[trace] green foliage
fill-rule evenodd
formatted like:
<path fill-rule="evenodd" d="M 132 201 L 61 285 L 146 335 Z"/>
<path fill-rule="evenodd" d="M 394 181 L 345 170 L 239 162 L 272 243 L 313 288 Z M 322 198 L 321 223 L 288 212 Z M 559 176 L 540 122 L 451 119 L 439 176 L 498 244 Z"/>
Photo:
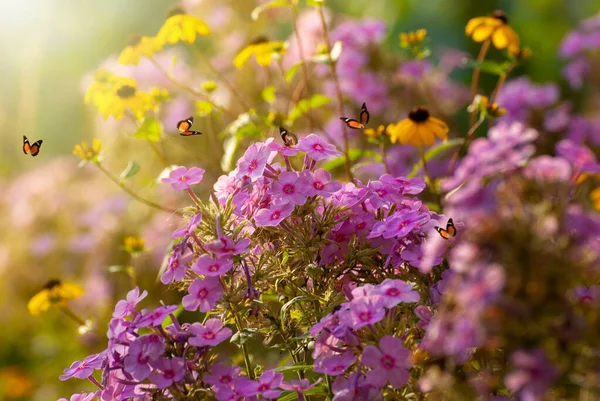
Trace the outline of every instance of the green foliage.
<path fill-rule="evenodd" d="M 140 171 L 140 167 L 138 163 L 133 160 L 129 162 L 127 166 L 120 175 L 120 180 L 123 181 L 134 176 Z"/>
<path fill-rule="evenodd" d="M 331 99 L 323 94 L 317 94 L 308 99 L 304 99 L 300 100 L 291 112 L 289 113 L 287 121 L 287 125 L 293 125 L 297 118 L 301 116 L 311 110 L 313 110 L 330 103 Z"/>
<path fill-rule="evenodd" d="M 161 124 L 157 120 L 157 118 L 149 117 L 144 119 L 144 120 L 140 127 L 134 135 L 134 138 L 143 140 L 147 140 L 153 142 L 158 142 L 161 138 L 162 128 Z"/>

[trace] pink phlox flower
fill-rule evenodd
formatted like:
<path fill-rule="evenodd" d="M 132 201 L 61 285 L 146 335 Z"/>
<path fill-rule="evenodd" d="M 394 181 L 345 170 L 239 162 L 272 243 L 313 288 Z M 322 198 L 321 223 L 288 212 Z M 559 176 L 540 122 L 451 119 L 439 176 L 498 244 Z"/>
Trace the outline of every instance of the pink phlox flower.
<path fill-rule="evenodd" d="M 236 243 L 229 237 L 225 235 L 221 235 L 218 239 L 210 243 L 205 245 L 208 250 L 219 256 L 222 255 L 238 255 L 243 253 L 248 252 L 248 247 L 251 241 L 247 238 L 242 238 Z"/>
<path fill-rule="evenodd" d="M 202 312 L 207 312 L 211 310 L 223 294 L 223 290 L 218 279 L 214 277 L 207 277 L 204 279 L 198 278 L 190 285 L 188 290 L 189 294 L 183 297 L 182 302 L 185 309 L 191 311 L 199 310 Z"/>
<path fill-rule="evenodd" d="M 420 294 L 413 289 L 412 285 L 401 280 L 393 279 L 387 279 L 375 287 L 374 293 L 380 295 L 384 306 L 388 308 L 391 308 L 402 302 L 408 303 L 420 301 Z"/>
<path fill-rule="evenodd" d="M 194 323 L 190 326 L 190 330 L 195 336 L 189 339 L 190 344 L 198 347 L 207 346 L 215 346 L 227 339 L 232 335 L 232 330 L 224 326 L 222 321 L 215 318 L 211 318 L 206 321 L 204 325 L 200 323 Z"/>
<path fill-rule="evenodd" d="M 172 359 L 162 358 L 157 361 L 152 363 L 153 368 L 154 368 L 149 378 L 159 389 L 166 388 L 180 381 L 184 376 L 186 371 L 184 359 L 179 357 L 173 357 Z"/>
<path fill-rule="evenodd" d="M 212 386 L 220 387 L 223 386 L 231 386 L 234 379 L 240 375 L 242 369 L 237 366 L 227 366 L 223 364 L 217 363 L 212 366 L 209 374 L 205 374 L 202 379 L 206 383 Z"/>
<path fill-rule="evenodd" d="M 327 374 L 333 376 L 338 376 L 342 374 L 352 365 L 356 362 L 356 357 L 352 351 L 347 351 L 342 354 L 338 354 L 331 356 L 322 356 L 315 361 L 314 366 L 314 371 Z"/>
<path fill-rule="evenodd" d="M 397 388 L 401 388 L 407 383 L 409 376 L 409 369 L 411 365 L 409 358 L 409 351 L 404 347 L 401 339 L 387 335 L 382 337 L 379 343 L 379 348 L 371 345 L 366 346 L 363 351 L 362 358 L 362 363 L 367 366 L 374 368 L 367 373 L 367 383 L 377 387 L 381 388 L 389 382 L 392 387 Z"/>
<path fill-rule="evenodd" d="M 205 170 L 201 168 L 195 167 L 190 168 L 189 171 L 185 166 L 181 166 L 171 171 L 168 178 L 163 178 L 162 181 L 171 184 L 172 187 L 177 190 L 184 190 L 190 188 L 191 185 L 197 184 L 202 181 Z"/>
<path fill-rule="evenodd" d="M 199 213 L 189 220 L 187 227 L 183 229 L 179 229 L 173 232 L 172 237 L 173 239 L 182 238 L 188 236 L 192 232 L 194 232 L 202 220 L 202 213 Z"/>
<path fill-rule="evenodd" d="M 151 312 L 145 309 L 141 313 L 140 320 L 136 323 L 136 327 L 140 328 L 149 326 L 153 327 L 160 326 L 168 315 L 172 313 L 178 309 L 178 305 L 170 305 L 168 306 L 162 306 L 157 308 Z"/>
<path fill-rule="evenodd" d="M 185 276 L 188 267 L 194 254 L 188 250 L 184 243 L 180 243 L 181 246 L 173 246 L 173 254 L 169 257 L 167 269 L 165 270 L 160 279 L 163 284 L 170 284 L 176 281 L 181 281 Z"/>
<path fill-rule="evenodd" d="M 272 142 L 267 145 L 268 149 L 272 151 L 277 152 L 284 156 L 292 157 L 297 155 L 300 151 L 299 149 L 298 149 L 294 146 L 288 146 L 276 142 Z"/>
<path fill-rule="evenodd" d="M 322 138 L 314 134 L 311 134 L 307 136 L 300 138 L 297 146 L 296 147 L 300 150 L 304 152 L 309 156 L 316 161 L 324 160 L 329 157 L 341 156 L 342 154 L 340 151 L 336 150 L 335 146 L 327 142 Z"/>
<path fill-rule="evenodd" d="M 93 371 L 100 368 L 103 362 L 106 357 L 104 353 L 99 353 L 87 357 L 82 361 L 77 361 L 73 362 L 71 366 L 65 369 L 62 375 L 59 377 L 61 381 L 65 381 L 73 377 L 81 379 L 85 379 L 92 375 Z"/>
<path fill-rule="evenodd" d="M 341 323 L 353 329 L 358 329 L 365 326 L 374 324 L 382 320 L 385 315 L 385 310 L 382 301 L 381 296 L 377 295 L 355 299 L 348 303 L 349 308 L 345 310 L 342 309 L 339 313 L 339 318 Z"/>
<path fill-rule="evenodd" d="M 325 198 L 331 197 L 333 193 L 337 192 L 342 188 L 342 184 L 338 181 L 331 181 L 331 174 L 327 171 L 323 169 L 318 169 L 313 172 L 309 170 L 303 170 L 300 174 L 301 179 L 297 184 L 300 191 L 308 196 L 321 196 Z"/>
<path fill-rule="evenodd" d="M 257 227 L 271 226 L 275 226 L 279 225 L 282 221 L 291 215 L 295 207 L 293 203 L 286 203 L 282 204 L 272 204 L 269 208 L 265 208 L 261 209 L 256 213 L 255 218 L 255 223 Z"/>
<path fill-rule="evenodd" d="M 126 300 L 121 300 L 116 303 L 115 309 L 112 316 L 115 318 L 121 318 L 130 315 L 135 312 L 135 308 L 137 304 L 143 300 L 149 293 L 145 290 L 141 294 L 139 289 L 136 285 L 136 287 L 128 292 L 126 296 Z"/>
<path fill-rule="evenodd" d="M 249 147 L 244 154 L 238 161 L 237 165 L 238 175 L 237 173 L 238 178 L 242 176 L 248 176 L 253 181 L 262 175 L 269 160 L 272 152 L 269 148 L 262 143 L 255 143 Z"/>
<path fill-rule="evenodd" d="M 284 171 L 279 174 L 278 180 L 272 184 L 272 188 L 270 192 L 274 198 L 278 199 L 280 203 L 292 203 L 296 205 L 304 205 L 308 195 L 301 190 L 305 187 L 304 178 L 300 177 L 297 172 L 290 172 Z"/>
<path fill-rule="evenodd" d="M 218 257 L 214 258 L 207 254 L 202 254 L 191 267 L 192 271 L 198 274 L 206 276 L 220 276 L 226 273 L 233 268 L 233 260 L 231 257 L 227 256 Z"/>

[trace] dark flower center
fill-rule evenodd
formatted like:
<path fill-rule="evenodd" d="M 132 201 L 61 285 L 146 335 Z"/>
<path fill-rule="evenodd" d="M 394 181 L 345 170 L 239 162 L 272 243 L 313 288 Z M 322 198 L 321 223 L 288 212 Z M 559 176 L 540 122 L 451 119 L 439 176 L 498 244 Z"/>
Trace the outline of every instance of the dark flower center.
<path fill-rule="evenodd" d="M 176 6 L 167 11 L 167 18 L 177 15 L 186 14 L 185 10 L 183 8 Z"/>
<path fill-rule="evenodd" d="M 61 284 L 60 280 L 54 279 L 53 279 L 49 281 L 44 285 L 43 289 L 47 289 L 49 290 L 60 285 Z"/>
<path fill-rule="evenodd" d="M 124 98 L 128 98 L 134 96 L 136 91 L 136 88 L 132 86 L 126 85 L 125 85 L 118 89 L 117 94 L 119 97 Z"/>
<path fill-rule="evenodd" d="M 164 377 L 167 379 L 173 379 L 175 377 L 175 373 L 173 369 L 165 369 L 164 373 Z"/>
<path fill-rule="evenodd" d="M 290 184 L 286 184 L 283 188 L 283 192 L 285 192 L 287 194 L 293 194 L 295 192 L 295 188 L 294 186 Z"/>
<path fill-rule="evenodd" d="M 492 17 L 501 21 L 505 24 L 509 23 L 506 15 L 504 11 L 500 10 L 495 10 L 491 15 Z"/>
<path fill-rule="evenodd" d="M 398 289 L 394 288 L 391 288 L 386 291 L 386 295 L 393 297 L 398 297 L 396 296 L 400 295 L 400 291 Z"/>
<path fill-rule="evenodd" d="M 320 190 L 322 190 L 324 188 L 324 184 L 322 182 L 316 181 L 313 185 L 315 189 Z"/>
<path fill-rule="evenodd" d="M 140 43 L 140 42 L 142 38 L 140 35 L 134 34 L 136 35 L 131 35 L 128 40 L 128 45 L 133 47 Z"/>
<path fill-rule="evenodd" d="M 384 355 L 380 360 L 381 366 L 387 369 L 391 369 L 394 368 L 395 364 L 395 360 L 392 356 L 388 355 Z"/>
<path fill-rule="evenodd" d="M 422 107 L 418 107 L 413 109 L 408 113 L 408 118 L 412 121 L 416 123 L 421 123 L 426 121 L 430 116 L 428 110 Z"/>
<path fill-rule="evenodd" d="M 280 213 L 281 212 L 277 211 L 273 213 L 271 217 L 272 220 L 276 220 L 280 218 Z"/>
<path fill-rule="evenodd" d="M 211 340 L 216 338 L 216 334 L 213 332 L 211 331 L 209 331 L 204 333 L 204 338 L 208 340 Z"/>
<path fill-rule="evenodd" d="M 198 292 L 197 297 L 201 299 L 205 299 L 207 297 L 208 293 L 208 291 L 204 288 Z"/>

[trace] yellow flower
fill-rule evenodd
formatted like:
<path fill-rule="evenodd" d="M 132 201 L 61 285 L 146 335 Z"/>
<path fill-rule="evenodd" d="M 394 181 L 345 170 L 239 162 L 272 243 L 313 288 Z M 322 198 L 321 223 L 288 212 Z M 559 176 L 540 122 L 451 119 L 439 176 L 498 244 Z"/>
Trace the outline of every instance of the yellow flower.
<path fill-rule="evenodd" d="M 158 43 L 162 45 L 169 44 L 174 44 L 180 41 L 185 42 L 190 44 L 194 43 L 198 34 L 205 36 L 209 34 L 210 30 L 206 23 L 199 18 L 185 13 L 180 9 L 176 9 L 171 14 L 160 29 L 156 37 Z"/>
<path fill-rule="evenodd" d="M 513 54 L 518 53 L 520 44 L 518 36 L 512 28 L 508 25 L 508 21 L 505 13 L 500 10 L 496 10 L 489 16 L 472 18 L 467 24 L 465 30 L 466 35 L 471 37 L 476 42 L 482 42 L 491 39 L 494 46 L 498 49 L 503 49 L 507 48 Z"/>
<path fill-rule="evenodd" d="M 136 35 L 131 38 L 127 47 L 121 51 L 118 60 L 119 64 L 130 65 L 136 65 L 139 63 L 141 56 L 151 57 L 156 53 L 162 50 L 162 44 L 154 37 L 149 37 Z"/>
<path fill-rule="evenodd" d="M 125 114 L 126 108 L 130 110 L 136 118 L 140 119 L 144 116 L 145 112 L 155 107 L 155 102 L 152 94 L 144 92 L 137 91 L 137 84 L 135 80 L 127 77 L 116 76 L 110 73 L 103 72 L 100 76 L 101 81 L 96 81 L 96 75 L 94 76 L 95 80 L 86 91 L 85 102 L 94 104 L 105 119 L 112 115 L 115 119 L 121 120 Z"/>
<path fill-rule="evenodd" d="M 398 123 L 388 126 L 386 131 L 389 136 L 392 143 L 396 143 L 398 140 L 402 144 L 408 144 L 414 146 L 429 146 L 433 144 L 436 136 L 441 139 L 446 140 L 449 129 L 445 123 L 437 118 L 431 117 L 427 109 L 419 107 L 410 111 L 407 118 Z"/>
<path fill-rule="evenodd" d="M 246 47 L 235 57 L 234 62 L 235 68 L 241 69 L 250 57 L 254 55 L 258 64 L 262 66 L 269 66 L 274 57 L 284 53 L 286 49 L 286 44 L 282 41 L 271 41 L 269 42 L 264 42 L 251 44 Z"/>
<path fill-rule="evenodd" d="M 508 111 L 504 108 L 502 108 L 496 103 L 489 104 L 489 97 L 481 95 L 476 95 L 473 102 L 466 110 L 470 112 L 478 111 L 482 118 L 489 117 L 496 118 L 504 115 Z"/>
<path fill-rule="evenodd" d="M 218 86 L 217 85 L 215 81 L 209 80 L 210 81 L 206 81 L 201 84 L 202 89 L 208 93 L 211 93 L 216 90 Z"/>
<path fill-rule="evenodd" d="M 62 283 L 58 280 L 50 280 L 41 291 L 34 295 L 30 300 L 27 306 L 30 314 L 33 316 L 37 316 L 42 312 L 47 311 L 52 306 L 64 307 L 67 306 L 68 301 L 79 297 L 84 294 L 83 288 L 76 284 Z"/>
<path fill-rule="evenodd" d="M 600 187 L 595 188 L 590 194 L 590 200 L 592 201 L 594 209 L 598 211 L 600 211 Z"/>
<path fill-rule="evenodd" d="M 369 128 L 364 129 L 363 132 L 366 135 L 373 138 L 379 138 L 385 131 L 385 126 L 383 125 L 379 125 L 377 129 Z"/>
<path fill-rule="evenodd" d="M 91 149 L 84 140 L 81 144 L 76 144 L 72 153 L 79 157 L 82 161 L 87 162 L 97 163 L 100 159 L 100 155 L 102 147 L 102 142 L 99 138 L 94 138 L 92 144 Z"/>
<path fill-rule="evenodd" d="M 400 40 L 400 46 L 403 48 L 410 48 L 417 47 L 422 44 L 427 34 L 427 30 L 423 29 L 420 29 L 414 32 L 402 33 L 399 34 Z"/>
<path fill-rule="evenodd" d="M 133 255 L 136 254 L 142 253 L 144 250 L 145 242 L 143 238 L 139 237 L 131 236 L 127 236 L 124 240 L 124 247 L 125 251 Z"/>

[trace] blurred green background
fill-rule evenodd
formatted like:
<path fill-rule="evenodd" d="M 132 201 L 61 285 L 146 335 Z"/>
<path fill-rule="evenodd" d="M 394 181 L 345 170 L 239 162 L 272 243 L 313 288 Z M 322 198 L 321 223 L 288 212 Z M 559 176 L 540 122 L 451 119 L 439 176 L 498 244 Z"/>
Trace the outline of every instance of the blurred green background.
<path fill-rule="evenodd" d="M 96 274 L 112 264 L 127 263 L 126 256 L 119 247 L 125 235 L 142 235 L 155 253 L 146 260 L 149 267 L 141 277 L 142 286 L 154 292 L 154 301 L 164 296 L 165 288 L 155 285 L 156 270 L 170 233 L 180 222 L 170 216 L 158 215 L 131 203 L 109 180 L 86 169 L 76 170 L 77 160 L 71 153 L 74 145 L 95 135 L 97 112 L 83 103 L 83 76 L 93 71 L 108 57 L 121 52 L 131 34 L 154 35 L 163 23 L 167 10 L 179 2 L 168 0 L 108 0 L 100 1 L 58 0 L 4 0 L 0 6 L 0 173 L 0 219 L 4 232 L 0 237 L 0 323 L 5 329 L 0 332 L 0 399 L 49 400 L 69 396 L 75 389 L 92 391 L 90 383 L 75 381 L 61 383 L 57 378 L 71 362 L 103 349 L 105 326 L 98 329 L 99 337 L 88 336 L 77 342 L 73 324 L 57 313 L 48 313 L 36 318 L 28 317 L 25 304 L 47 278 L 59 274 L 87 284 L 88 300 L 79 305 L 79 311 L 94 304 L 91 315 L 107 317 L 117 299 L 122 298 L 128 287 L 126 279 L 109 291 L 103 287 L 116 281 L 101 281 Z M 535 82 L 559 81 L 562 64 L 556 54 L 560 39 L 583 18 L 593 15 L 600 9 L 599 0 L 516 0 L 510 1 L 430 0 L 342 1 L 326 1 L 337 15 L 382 18 L 390 28 L 385 46 L 392 52 L 398 51 L 398 33 L 423 28 L 429 30 L 431 47 L 453 47 L 475 54 L 480 47 L 464 36 L 464 27 L 469 18 L 486 14 L 498 8 L 506 11 L 523 44 L 533 49 L 533 57 L 517 73 L 527 73 Z M 197 8 L 225 5 L 233 11 L 233 17 L 251 25 L 249 12 L 258 2 L 186 0 Z M 37 158 L 23 155 L 21 146 L 24 133 L 32 141 L 44 139 L 43 149 Z M 287 19 L 271 27 L 283 37 L 292 30 Z M 93 240 L 87 256 L 79 252 L 91 235 Z M 25 390 L 7 395 L 8 387 Z M 82 280 L 82 271 L 88 272 Z"/>

